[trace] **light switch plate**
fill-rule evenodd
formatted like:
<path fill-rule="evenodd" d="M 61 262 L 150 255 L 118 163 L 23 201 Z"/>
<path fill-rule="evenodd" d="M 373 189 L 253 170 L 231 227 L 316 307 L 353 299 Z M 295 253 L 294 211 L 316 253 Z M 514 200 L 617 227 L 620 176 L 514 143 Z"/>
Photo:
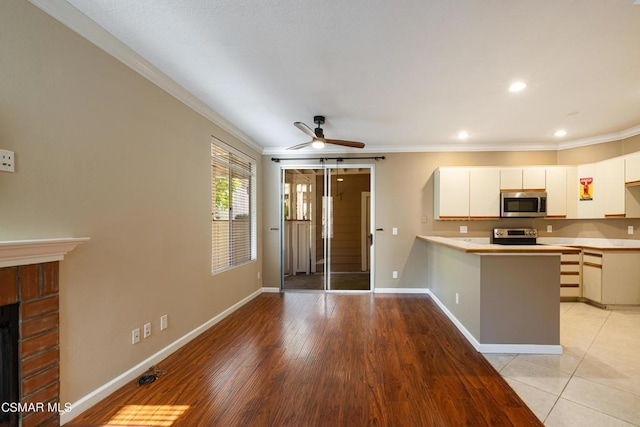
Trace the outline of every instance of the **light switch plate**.
<path fill-rule="evenodd" d="M 397 227 L 393 227 L 392 230 L 392 235 L 398 235 L 398 229 Z"/>
<path fill-rule="evenodd" d="M 398 273 L 397 271 L 393 271 L 392 273 L 392 277 L 393 279 L 397 279 L 398 277 Z"/>
<path fill-rule="evenodd" d="M 634 233 L 634 226 L 630 225 L 629 227 L 628 225 L 628 229 L 627 231 L 629 235 L 633 235 Z"/>

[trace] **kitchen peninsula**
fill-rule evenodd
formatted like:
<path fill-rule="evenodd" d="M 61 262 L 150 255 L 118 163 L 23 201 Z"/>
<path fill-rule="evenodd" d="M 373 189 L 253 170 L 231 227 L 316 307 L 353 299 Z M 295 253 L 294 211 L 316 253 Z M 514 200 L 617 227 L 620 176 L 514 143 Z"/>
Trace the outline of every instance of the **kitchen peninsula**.
<path fill-rule="evenodd" d="M 565 253 L 579 253 L 578 249 L 563 246 L 543 245 L 529 245 L 507 246 L 434 236 L 416 236 L 427 245 L 427 288 L 436 302 L 477 350 L 484 353 L 520 353 L 561 354 L 560 337 L 560 254 Z"/>

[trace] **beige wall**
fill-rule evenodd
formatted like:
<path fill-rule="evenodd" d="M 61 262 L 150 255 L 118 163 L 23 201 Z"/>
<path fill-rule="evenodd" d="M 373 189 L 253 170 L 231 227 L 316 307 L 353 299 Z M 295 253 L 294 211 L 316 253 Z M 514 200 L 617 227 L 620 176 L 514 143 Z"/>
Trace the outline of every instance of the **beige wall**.
<path fill-rule="evenodd" d="M 260 176 L 262 158 L 209 121 L 24 0 L 5 0 L 0 3 L 0 148 L 16 151 L 16 173 L 0 173 L 0 240 L 89 236 L 91 241 L 80 246 L 61 263 L 61 402 L 72 402 L 109 381 L 260 288 L 256 273 L 262 269 L 260 260 L 215 276 L 211 276 L 211 237 L 210 138 L 212 134 L 257 158 Z M 131 346 L 131 330 L 153 321 L 153 336 Z M 169 329 L 159 332 L 159 317 L 169 315 Z"/>
<path fill-rule="evenodd" d="M 440 166 L 485 166 L 577 164 L 598 161 L 640 150 L 640 135 L 624 140 L 561 151 L 507 152 L 400 153 L 384 154 L 387 159 L 375 162 L 375 227 L 384 229 L 375 233 L 375 250 L 374 279 L 376 288 L 405 287 L 424 287 L 426 276 L 422 264 L 425 255 L 424 246 L 415 241 L 415 236 L 432 234 L 455 237 L 488 237 L 493 227 L 537 227 L 541 236 L 570 237 L 640 238 L 626 234 L 628 225 L 640 226 L 640 219 L 572 220 L 558 220 L 508 219 L 492 221 L 437 221 L 433 219 L 433 171 Z M 263 186 L 265 205 L 265 224 L 274 228 L 278 228 L 278 178 L 280 165 L 293 162 L 273 163 L 266 155 L 263 162 L 265 169 Z M 264 281 L 270 286 L 279 286 L 279 273 L 278 230 L 265 231 Z M 468 226 L 468 232 L 465 236 L 459 232 L 460 225 Z M 553 225 L 553 233 L 546 233 L 546 224 Z M 398 236 L 391 235 L 391 227 L 398 227 Z M 399 272 L 399 279 L 391 279 L 394 270 Z M 359 156 L 374 156 L 369 153 Z"/>

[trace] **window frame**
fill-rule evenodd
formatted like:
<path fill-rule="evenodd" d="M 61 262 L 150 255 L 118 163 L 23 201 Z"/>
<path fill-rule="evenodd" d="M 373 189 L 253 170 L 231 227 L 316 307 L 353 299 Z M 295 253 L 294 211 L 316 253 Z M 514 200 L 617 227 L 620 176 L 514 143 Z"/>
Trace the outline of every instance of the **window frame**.
<path fill-rule="evenodd" d="M 210 147 L 211 165 L 211 274 L 215 275 L 257 260 L 257 179 L 256 175 L 257 163 L 254 158 L 238 150 L 221 140 L 212 136 Z M 248 215 L 249 225 L 248 242 L 246 240 L 241 243 L 241 248 L 249 249 L 249 257 L 238 262 L 234 262 L 233 255 L 234 251 L 233 224 L 238 219 L 229 214 L 224 220 L 228 222 L 226 233 L 223 240 L 227 242 L 226 264 L 222 265 L 217 255 L 221 237 L 216 238 L 217 229 L 216 224 L 216 212 L 220 212 L 216 207 L 216 166 L 220 168 L 226 168 L 228 187 L 227 193 L 229 212 L 233 212 L 234 179 L 239 175 L 243 175 L 249 179 Z M 248 164 L 248 170 L 237 165 L 243 163 Z M 223 151 L 222 156 L 215 151 Z M 248 243 L 245 247 L 244 243 Z"/>

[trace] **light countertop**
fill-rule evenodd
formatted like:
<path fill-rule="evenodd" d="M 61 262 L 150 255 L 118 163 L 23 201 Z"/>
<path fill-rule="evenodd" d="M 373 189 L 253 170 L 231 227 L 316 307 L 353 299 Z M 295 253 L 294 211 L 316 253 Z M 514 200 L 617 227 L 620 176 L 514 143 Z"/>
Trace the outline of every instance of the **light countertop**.
<path fill-rule="evenodd" d="M 640 240 L 624 239 L 589 238 L 538 237 L 537 242 L 544 245 L 548 244 L 553 245 L 568 246 L 580 248 L 586 248 L 602 250 L 640 251 Z"/>
<path fill-rule="evenodd" d="M 579 253 L 579 248 L 567 246 L 555 245 L 506 245 L 490 244 L 488 238 L 450 238 L 438 236 L 420 236 L 419 234 L 418 239 L 427 242 L 434 243 L 450 247 L 467 253 L 490 254 L 549 254 L 572 253 Z"/>

